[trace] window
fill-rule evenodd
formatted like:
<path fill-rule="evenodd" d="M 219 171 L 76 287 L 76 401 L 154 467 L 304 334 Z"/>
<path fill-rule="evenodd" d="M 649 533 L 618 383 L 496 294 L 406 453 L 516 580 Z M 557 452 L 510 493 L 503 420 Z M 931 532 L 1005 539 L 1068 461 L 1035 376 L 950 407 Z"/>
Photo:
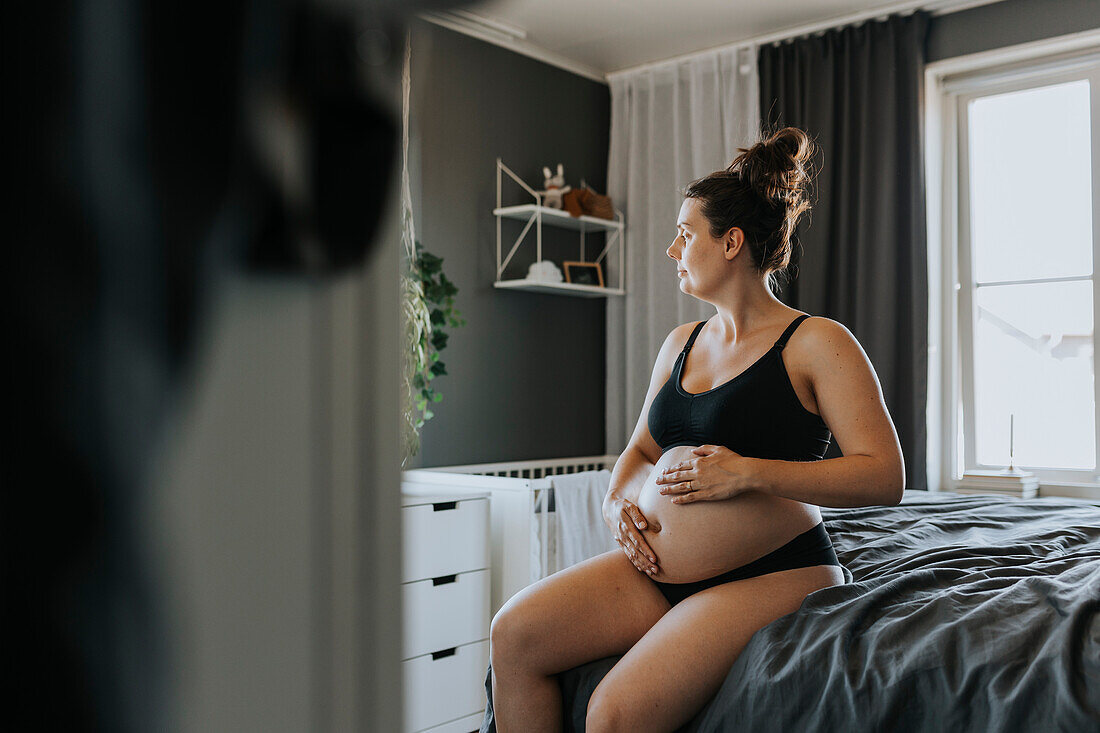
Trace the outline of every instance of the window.
<path fill-rule="evenodd" d="M 942 184 L 928 202 L 940 206 L 938 232 L 947 244 L 941 252 L 943 310 L 941 339 L 952 359 L 932 363 L 942 390 L 941 450 L 928 452 L 952 468 L 937 483 L 945 489 L 966 470 L 996 470 L 1013 465 L 1036 474 L 1048 495 L 1047 486 L 1086 486 L 1100 483 L 1100 453 L 1095 322 L 1098 305 L 1095 266 L 1100 238 L 1100 53 L 1094 49 L 937 76 L 931 89 L 939 95 L 937 148 L 943 173 L 929 185 Z"/>

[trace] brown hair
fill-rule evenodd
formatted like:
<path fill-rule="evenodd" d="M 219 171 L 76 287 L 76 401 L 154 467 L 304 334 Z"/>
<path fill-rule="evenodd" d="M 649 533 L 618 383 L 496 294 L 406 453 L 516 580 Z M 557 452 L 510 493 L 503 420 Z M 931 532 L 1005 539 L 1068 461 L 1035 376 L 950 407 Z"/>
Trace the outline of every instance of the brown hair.
<path fill-rule="evenodd" d="M 749 148 L 737 148 L 741 152 L 727 169 L 714 172 L 691 183 L 680 192 L 683 197 L 699 199 L 702 203 L 702 212 L 710 225 L 711 236 L 719 237 L 733 227 L 742 229 L 754 264 L 760 272 L 767 274 L 785 269 L 791 260 L 792 238 L 799 216 L 812 207 L 803 196 L 803 188 L 813 177 L 810 162 L 814 154 L 814 143 L 802 129 L 786 127 L 769 135 L 765 130 L 761 139 Z"/>

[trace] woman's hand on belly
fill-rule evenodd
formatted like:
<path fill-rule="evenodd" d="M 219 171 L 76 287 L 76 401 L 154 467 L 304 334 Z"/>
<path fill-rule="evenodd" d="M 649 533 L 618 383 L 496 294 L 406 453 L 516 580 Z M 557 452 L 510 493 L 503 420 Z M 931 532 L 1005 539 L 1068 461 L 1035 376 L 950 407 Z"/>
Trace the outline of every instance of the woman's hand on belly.
<path fill-rule="evenodd" d="M 614 539 L 622 548 L 635 567 L 655 578 L 657 571 L 657 559 L 642 532 L 651 528 L 655 532 L 660 532 L 661 526 L 654 518 L 645 516 L 635 503 L 625 498 L 618 498 L 612 503 L 611 510 L 612 516 L 617 517 L 613 531 Z"/>
<path fill-rule="evenodd" d="M 747 465 L 743 457 L 726 447 L 707 444 L 694 448 L 688 456 L 665 468 L 656 480 L 660 494 L 670 496 L 673 503 L 680 504 L 702 501 L 721 501 L 733 498 L 746 491 L 752 490 L 751 481 L 745 469 Z"/>

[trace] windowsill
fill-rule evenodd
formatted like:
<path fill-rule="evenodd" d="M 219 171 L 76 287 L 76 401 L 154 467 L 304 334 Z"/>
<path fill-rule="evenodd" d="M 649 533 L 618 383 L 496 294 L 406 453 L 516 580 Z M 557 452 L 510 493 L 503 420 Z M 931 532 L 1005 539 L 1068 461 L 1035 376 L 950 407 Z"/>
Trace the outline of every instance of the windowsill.
<path fill-rule="evenodd" d="M 1040 482 L 1037 497 L 1061 497 L 1085 499 L 1092 501 L 1100 501 L 1100 484 L 1092 483 L 1050 482 Z M 955 493 L 954 486 L 960 482 L 956 481 L 948 488 L 943 488 L 939 491 Z M 991 495 L 998 493 L 990 491 Z"/>
<path fill-rule="evenodd" d="M 1096 500 L 1100 499 L 1100 484 L 1092 483 L 1071 483 L 1067 482 L 1047 483 L 1040 482 L 1039 491 L 1039 496 L 1058 496 Z"/>

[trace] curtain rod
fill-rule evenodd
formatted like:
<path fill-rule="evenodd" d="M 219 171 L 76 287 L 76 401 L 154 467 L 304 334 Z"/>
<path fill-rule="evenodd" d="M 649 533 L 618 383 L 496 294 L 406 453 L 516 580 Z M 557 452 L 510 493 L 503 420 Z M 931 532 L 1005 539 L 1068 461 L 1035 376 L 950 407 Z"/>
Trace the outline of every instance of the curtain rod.
<path fill-rule="evenodd" d="M 778 46 L 781 42 L 811 35 L 822 35 L 829 30 L 858 24 L 871 19 L 882 20 L 893 14 L 909 15 L 919 9 L 926 10 L 934 16 L 943 15 L 997 2 L 1002 0 L 906 0 L 874 9 L 870 9 L 825 21 L 821 21 L 781 31 L 683 54 L 670 58 L 645 63 L 607 73 L 606 77 L 608 81 L 615 77 L 637 73 L 724 51 L 756 47 L 768 43 Z"/>

